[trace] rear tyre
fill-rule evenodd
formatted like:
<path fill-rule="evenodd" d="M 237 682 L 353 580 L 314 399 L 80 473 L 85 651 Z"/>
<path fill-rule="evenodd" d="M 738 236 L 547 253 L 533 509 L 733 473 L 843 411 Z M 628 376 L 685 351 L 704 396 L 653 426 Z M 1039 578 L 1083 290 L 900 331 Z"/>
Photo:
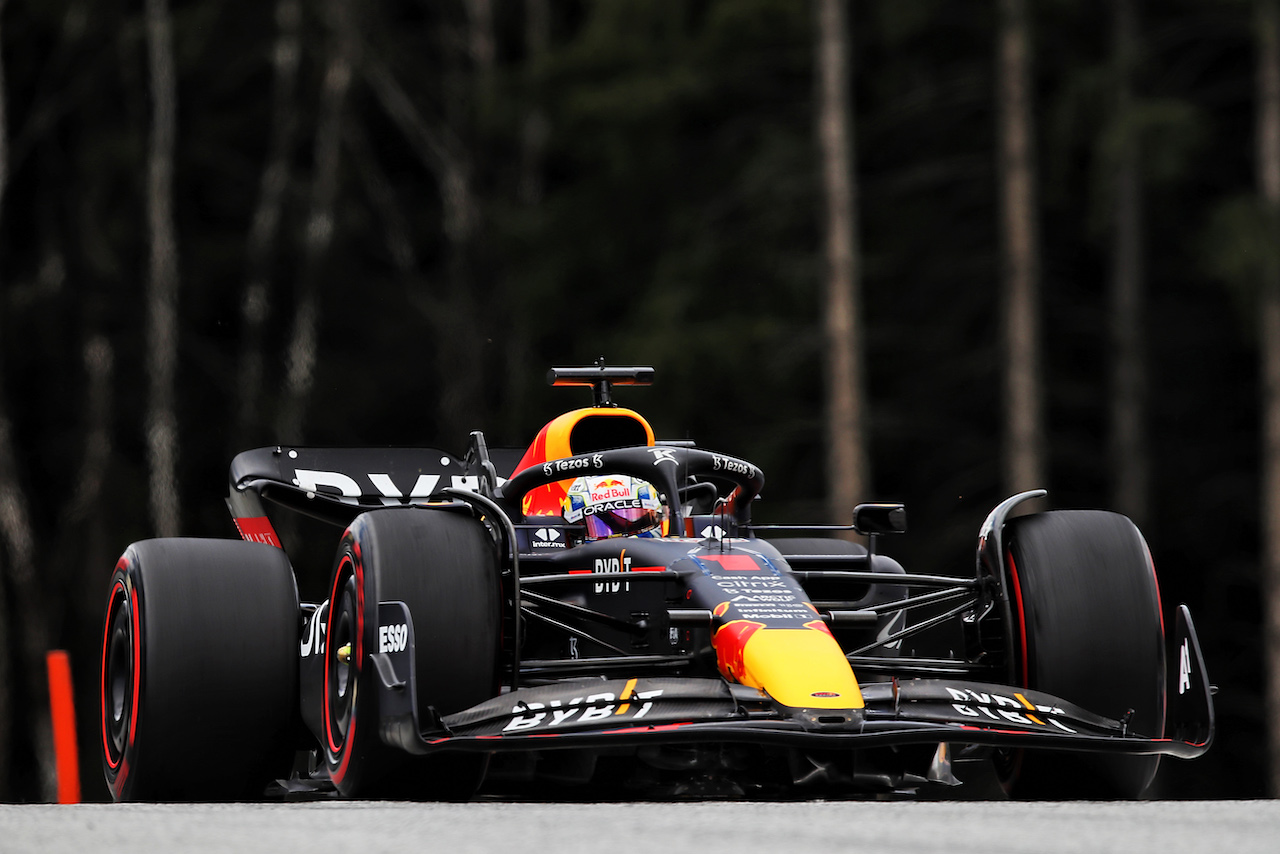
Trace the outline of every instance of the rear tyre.
<path fill-rule="evenodd" d="M 1015 679 L 1019 685 L 1051 694 L 1104 716 L 1120 720 L 1132 709 L 1131 731 L 1149 737 L 1163 736 L 1165 704 L 1165 652 L 1160 600 L 1154 568 L 1146 542 L 1134 524 L 1125 516 L 1101 511 L 1055 511 L 1012 519 L 1005 528 L 1011 620 L 1009 648 L 1013 650 Z M 1159 756 L 1126 756 L 1022 750 L 1000 755 L 996 766 L 1006 793 L 1016 798 L 1138 798 L 1150 784 L 1158 767 Z"/>
<path fill-rule="evenodd" d="M 298 597 L 290 562 L 279 548 L 241 541 L 168 538 L 134 543 L 123 553 L 112 576 L 104 624 L 100 689 L 103 772 L 116 801 L 216 801 L 260 798 L 267 784 L 290 773 L 298 724 Z"/>
<path fill-rule="evenodd" d="M 338 791 L 345 796 L 445 800 L 468 799 L 480 787 L 487 764 L 487 755 L 463 753 L 416 758 L 386 745 L 379 736 L 378 681 L 370 656 L 378 649 L 378 602 L 404 602 L 412 620 L 417 709 L 424 716 L 430 706 L 441 716 L 459 711 L 497 695 L 501 631 L 499 566 L 495 545 L 484 527 L 470 515 L 438 510 L 399 508 L 362 513 L 348 528 L 337 556 L 331 584 L 322 703 L 322 746 L 327 769 Z"/>

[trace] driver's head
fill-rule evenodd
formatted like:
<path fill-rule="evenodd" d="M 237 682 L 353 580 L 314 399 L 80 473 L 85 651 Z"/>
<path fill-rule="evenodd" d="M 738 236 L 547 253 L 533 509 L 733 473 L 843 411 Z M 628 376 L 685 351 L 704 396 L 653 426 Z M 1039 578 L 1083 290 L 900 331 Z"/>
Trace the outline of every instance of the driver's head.
<path fill-rule="evenodd" d="M 666 520 L 666 510 L 656 489 L 646 481 L 625 475 L 581 476 L 569 487 L 564 503 L 564 517 L 569 523 L 584 523 L 586 541 L 619 536 L 661 536 L 660 528 Z"/>

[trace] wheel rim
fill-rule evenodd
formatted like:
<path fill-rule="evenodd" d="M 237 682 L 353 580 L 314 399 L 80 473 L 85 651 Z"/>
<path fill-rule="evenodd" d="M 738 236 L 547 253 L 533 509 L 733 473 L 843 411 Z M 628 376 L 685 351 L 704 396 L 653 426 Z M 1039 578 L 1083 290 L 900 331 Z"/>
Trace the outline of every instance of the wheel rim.
<path fill-rule="evenodd" d="M 104 755 L 110 768 L 115 769 L 119 767 L 129 742 L 130 733 L 135 717 L 138 650 L 136 646 L 136 618 L 134 609 L 124 583 L 117 581 L 113 588 L 109 604 L 104 640 L 102 670 L 101 699 Z"/>
<path fill-rule="evenodd" d="M 360 660 L 362 650 L 361 635 L 363 624 L 358 582 L 349 558 L 343 563 L 335 581 L 332 601 L 336 601 L 337 607 L 331 606 L 326 635 L 324 703 L 324 712 L 327 746 L 335 762 L 343 757 L 350 737 L 355 712 Z"/>
<path fill-rule="evenodd" d="M 354 603 L 353 584 L 349 581 L 344 591 L 330 647 L 332 651 L 328 657 L 331 691 L 330 706 L 333 726 L 341 740 L 346 738 L 352 712 L 354 692 L 353 665 L 349 654 L 353 644 Z"/>
<path fill-rule="evenodd" d="M 132 703 L 132 639 L 127 628 L 128 618 L 127 609 L 122 608 L 113 627 L 109 655 L 109 698 L 108 713 L 112 744 L 118 753 L 124 750 L 127 722 L 127 712 Z"/>

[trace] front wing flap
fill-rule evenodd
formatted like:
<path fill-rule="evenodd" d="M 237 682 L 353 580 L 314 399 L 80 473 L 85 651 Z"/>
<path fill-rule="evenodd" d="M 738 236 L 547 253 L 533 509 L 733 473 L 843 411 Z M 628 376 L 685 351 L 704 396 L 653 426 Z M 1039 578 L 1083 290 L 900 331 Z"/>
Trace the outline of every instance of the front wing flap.
<path fill-rule="evenodd" d="M 1182 605 L 1178 613 L 1173 664 L 1178 669 L 1165 738 L 1131 731 L 1127 716 L 1106 718 L 1055 696 L 1023 688 L 941 678 L 927 678 L 865 683 L 861 689 L 865 708 L 844 710 L 790 708 L 776 703 L 764 692 L 715 678 L 671 677 L 572 680 L 514 690 L 455 714 L 439 716 L 432 709 L 418 710 L 413 700 L 411 666 L 399 655 L 374 655 L 378 679 L 382 740 L 416 755 L 453 750 L 492 752 L 665 743 L 732 742 L 829 749 L 934 743 L 965 744 L 1131 754 L 1162 754 L 1189 759 L 1204 754 L 1212 742 L 1214 726 L 1212 692 L 1189 611 Z M 396 603 L 410 629 L 408 650 L 412 648 L 412 628 L 407 609 Z"/>
<path fill-rule="evenodd" d="M 417 755 L 449 750 L 494 752 L 664 743 L 733 742 L 816 748 L 858 748 L 940 742 L 1134 754 L 1166 754 L 1186 759 L 1201 755 L 1209 745 L 1128 732 L 1124 721 L 1101 717 L 1048 694 L 971 682 L 920 678 L 864 686 L 865 709 L 840 712 L 778 708 L 752 688 L 745 690 L 714 679 L 642 679 L 594 680 L 525 689 L 493 699 L 460 713 L 439 718 L 436 732 L 383 731 L 385 739 Z"/>

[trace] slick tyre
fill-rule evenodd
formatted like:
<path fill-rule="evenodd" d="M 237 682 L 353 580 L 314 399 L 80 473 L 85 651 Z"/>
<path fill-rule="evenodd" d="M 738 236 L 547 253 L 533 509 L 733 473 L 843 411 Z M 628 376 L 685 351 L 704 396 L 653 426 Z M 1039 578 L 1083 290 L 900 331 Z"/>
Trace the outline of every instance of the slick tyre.
<path fill-rule="evenodd" d="M 298 597 L 293 573 L 285 553 L 271 546 L 238 541 L 169 538 L 135 542 L 121 556 L 111 579 L 104 624 L 100 682 L 102 763 L 107 784 L 116 801 L 218 801 L 260 798 L 267 783 L 290 772 L 300 718 L 298 710 Z"/>
<path fill-rule="evenodd" d="M 416 705 L 424 726 L 430 709 L 443 716 L 469 707 L 498 694 L 498 666 L 501 637 L 499 564 L 495 544 L 482 524 L 466 513 L 416 508 L 392 508 L 361 514 L 347 530 L 338 553 L 331 581 L 322 696 L 322 748 L 329 777 L 343 796 L 432 800 L 460 800 L 472 797 L 482 781 L 488 756 L 474 753 L 447 753 L 419 759 L 384 743 L 379 734 L 378 675 L 371 656 L 378 650 L 378 603 L 399 602 L 406 605 L 411 622 Z"/>
<path fill-rule="evenodd" d="M 1005 528 L 1011 621 L 1009 643 L 1014 652 L 1014 673 L 1017 684 L 1054 695 L 1105 717 L 1120 720 L 1132 709 L 1130 731 L 1148 737 L 1163 737 L 1165 706 L 1165 647 L 1160 599 L 1152 560 L 1144 538 L 1128 517 L 1101 511 L 1055 511 L 1012 519 Z M 1020 750 L 1001 755 L 996 764 L 1003 787 L 1012 798 L 1138 798 L 1152 782 L 1160 757 Z"/>

